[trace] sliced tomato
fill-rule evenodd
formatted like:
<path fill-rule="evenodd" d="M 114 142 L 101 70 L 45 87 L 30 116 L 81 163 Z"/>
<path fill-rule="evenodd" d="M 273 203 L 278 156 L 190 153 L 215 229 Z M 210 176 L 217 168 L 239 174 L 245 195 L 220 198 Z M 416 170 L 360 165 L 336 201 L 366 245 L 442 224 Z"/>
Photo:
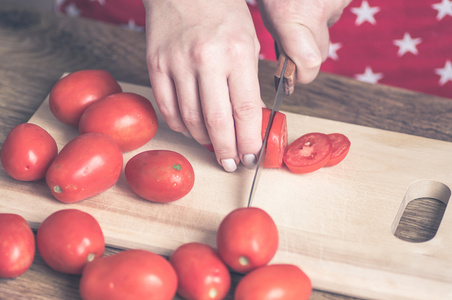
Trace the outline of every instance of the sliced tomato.
<path fill-rule="evenodd" d="M 264 168 L 281 168 L 283 165 L 283 160 L 285 148 L 287 147 L 288 141 L 288 135 L 286 115 L 280 112 L 275 112 L 274 118 L 267 142 L 266 153 L 264 164 Z M 270 117 L 271 113 L 271 109 L 263 108 L 262 113 L 262 139 L 264 138 Z"/>
<path fill-rule="evenodd" d="M 302 136 L 297 139 L 288 146 L 284 155 L 284 162 L 291 172 L 296 173 L 307 173 L 312 172 L 321 168 L 329 162 L 332 152 L 332 146 L 329 138 L 326 134 L 314 132 L 315 133 L 309 133 Z"/>
<path fill-rule="evenodd" d="M 349 151 L 351 144 L 350 140 L 344 135 L 340 133 L 332 133 L 327 135 L 329 138 L 332 145 L 332 151 L 331 156 L 328 162 L 325 166 L 327 167 L 336 165 L 342 161 L 347 155 Z"/>

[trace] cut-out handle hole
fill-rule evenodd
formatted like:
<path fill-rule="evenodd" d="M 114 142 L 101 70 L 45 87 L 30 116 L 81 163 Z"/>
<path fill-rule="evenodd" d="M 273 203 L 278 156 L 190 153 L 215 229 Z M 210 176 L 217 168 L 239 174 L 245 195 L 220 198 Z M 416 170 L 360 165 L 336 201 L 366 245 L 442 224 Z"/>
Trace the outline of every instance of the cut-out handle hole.
<path fill-rule="evenodd" d="M 418 243 L 431 240 L 436 234 L 444 214 L 451 195 L 451 190 L 445 185 L 439 182 L 430 180 L 419 180 L 411 184 L 408 188 L 403 199 L 398 212 L 392 226 L 392 233 L 398 238 L 405 241 Z"/>

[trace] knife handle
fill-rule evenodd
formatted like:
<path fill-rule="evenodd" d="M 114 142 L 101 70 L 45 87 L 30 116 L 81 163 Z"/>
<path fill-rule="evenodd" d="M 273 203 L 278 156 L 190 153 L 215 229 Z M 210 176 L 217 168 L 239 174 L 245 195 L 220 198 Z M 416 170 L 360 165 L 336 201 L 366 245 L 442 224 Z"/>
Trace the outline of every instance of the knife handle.
<path fill-rule="evenodd" d="M 284 91 L 287 96 L 292 94 L 294 91 L 295 78 L 296 66 L 294 62 L 284 54 L 282 52 L 279 56 L 276 71 L 274 76 L 275 82 L 275 88 L 277 88 L 280 78 L 283 77 Z M 286 56 L 288 60 L 285 72 L 283 76 L 281 76 L 282 71 L 284 63 Z"/>

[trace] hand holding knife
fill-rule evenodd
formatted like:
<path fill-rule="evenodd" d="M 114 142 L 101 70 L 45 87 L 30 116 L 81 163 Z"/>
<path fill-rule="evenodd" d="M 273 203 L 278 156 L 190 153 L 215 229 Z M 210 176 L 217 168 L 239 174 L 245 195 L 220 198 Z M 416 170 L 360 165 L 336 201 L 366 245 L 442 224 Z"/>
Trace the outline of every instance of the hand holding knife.
<path fill-rule="evenodd" d="M 248 207 L 251 206 L 258 183 L 265 158 L 266 149 L 269 133 L 272 125 L 275 113 L 280 110 L 284 96 L 292 94 L 294 90 L 294 84 L 296 67 L 293 61 L 285 55 L 281 53 L 278 60 L 278 65 L 275 74 L 275 80 L 276 94 L 268 124 L 265 133 L 261 149 L 258 156 L 257 165 L 254 176 L 248 201 Z"/>

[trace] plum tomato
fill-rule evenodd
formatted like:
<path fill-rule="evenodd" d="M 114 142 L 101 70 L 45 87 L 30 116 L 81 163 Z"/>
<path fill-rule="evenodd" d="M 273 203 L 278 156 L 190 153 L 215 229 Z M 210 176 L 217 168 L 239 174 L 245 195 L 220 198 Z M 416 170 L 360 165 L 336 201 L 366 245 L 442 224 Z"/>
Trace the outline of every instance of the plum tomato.
<path fill-rule="evenodd" d="M 51 111 L 56 118 L 63 123 L 77 127 L 81 116 L 84 110 L 92 103 L 108 95 L 121 92 L 122 88 L 109 72 L 104 70 L 81 70 L 69 74 L 58 80 L 51 90 L 49 96 L 49 106 Z"/>
<path fill-rule="evenodd" d="M 134 192 L 141 197 L 147 200 L 155 202 L 170 202 L 178 200 L 185 196 L 190 192 L 194 185 L 195 176 L 193 168 L 189 161 L 182 155 L 176 152 L 168 150 L 149 150 L 140 153 L 131 158 L 127 163 L 125 167 L 125 176 L 129 185 Z"/>
<path fill-rule="evenodd" d="M 262 209 L 255 207 L 245 207 L 236 209 L 229 213 L 221 222 L 217 232 L 217 247 L 219 255 L 223 260 L 232 270 L 242 273 L 246 273 L 258 267 L 266 265 L 273 257 L 277 251 L 279 239 L 276 225 L 270 215 Z"/>
<path fill-rule="evenodd" d="M 41 127 L 37 125 L 29 123 L 22 123 L 13 128 L 8 135 L 3 144 L 0 154 L 2 166 L 8 175 L 17 180 L 26 181 L 33 181 L 43 179 L 49 166 L 58 153 L 58 147 L 53 137 L 45 130 Z"/>
<path fill-rule="evenodd" d="M 29 269 L 33 261 L 35 254 L 35 237 L 27 221 L 21 215 L 6 213 L 0 213 L 0 278 L 13 278 L 21 275 Z"/>
<path fill-rule="evenodd" d="M 289 264 L 275 264 L 261 267 L 252 271 L 244 276 L 239 282 L 235 290 L 235 300 L 253 300 L 257 299 L 262 300 L 308 300 L 312 291 L 312 286 L 310 278 L 299 268 L 297 266 Z"/>
<path fill-rule="evenodd" d="M 330 140 L 326 134 L 314 132 L 303 135 L 291 143 L 286 149 L 284 156 L 284 162 L 291 172 L 296 173 L 307 173 L 312 172 L 321 168 L 327 164 L 331 156 L 332 150 L 332 146 Z"/>
<path fill-rule="evenodd" d="M 336 165 L 342 161 L 347 155 L 349 151 L 351 144 L 350 140 L 343 134 L 339 133 L 330 133 L 332 134 L 327 134 L 328 138 L 329 138 L 332 145 L 332 153 L 330 158 L 328 162 L 325 166 L 327 167 Z"/>
<path fill-rule="evenodd" d="M 41 224 L 38 229 L 36 238 L 38 250 L 46 264 L 56 271 L 69 274 L 81 274 L 86 263 L 95 259 L 103 256 L 105 248 L 104 236 L 100 226 L 96 219 L 90 214 L 77 209 L 63 209 L 55 212 L 48 216 Z"/>
<path fill-rule="evenodd" d="M 229 270 L 216 251 L 210 246 L 206 244 L 196 242 L 192 242 L 180 246 L 172 253 L 169 259 L 177 274 L 178 278 L 178 286 L 177 293 L 183 298 L 187 300 L 217 300 L 225 299 L 231 284 L 231 280 Z"/>
<path fill-rule="evenodd" d="M 273 122 L 270 130 L 267 142 L 266 153 L 264 163 L 264 168 L 280 168 L 284 165 L 283 160 L 285 149 L 288 143 L 288 135 L 286 115 L 280 112 L 276 112 L 274 116 Z M 271 114 L 271 110 L 267 108 L 263 108 L 262 125 L 262 139 L 264 139 L 265 134 Z"/>
<path fill-rule="evenodd" d="M 47 184 L 55 198 L 60 201 L 66 203 L 73 203 L 96 195 L 108 189 L 116 183 L 122 171 L 123 163 L 123 156 L 121 150 L 115 141 L 110 137 L 101 133 L 86 133 L 75 138 L 65 145 L 50 166 L 46 174 L 46 178 Z"/>
<path fill-rule="evenodd" d="M 151 140 L 155 135 L 158 129 L 158 121 L 156 113 L 150 101 L 140 95 L 133 93 L 124 92 L 110 95 L 99 100 L 89 106 L 82 115 L 79 124 L 79 130 L 81 134 L 91 132 L 99 132 L 111 136 L 118 144 L 124 153 L 133 150 L 142 146 Z"/>
<path fill-rule="evenodd" d="M 146 250 L 128 250 L 97 259 L 87 264 L 82 274 L 79 287 L 80 295 L 83 300 L 117 300 L 137 299 L 160 300 L 171 300 L 175 296 L 177 287 L 177 276 L 175 271 L 171 264 L 164 257 Z"/>

